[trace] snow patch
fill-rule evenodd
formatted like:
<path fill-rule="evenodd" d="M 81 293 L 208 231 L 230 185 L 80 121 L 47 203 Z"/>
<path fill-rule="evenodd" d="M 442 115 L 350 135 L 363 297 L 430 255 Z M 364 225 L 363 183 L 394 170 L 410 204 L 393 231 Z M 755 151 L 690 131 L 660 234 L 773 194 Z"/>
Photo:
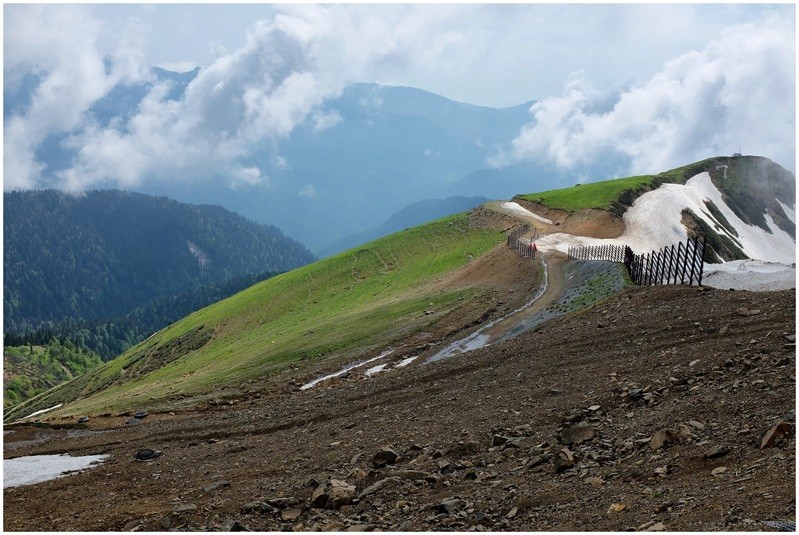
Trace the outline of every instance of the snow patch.
<path fill-rule="evenodd" d="M 781 207 L 788 218 L 789 218 L 792 223 L 796 224 L 795 215 L 795 210 L 778 200 L 777 201 Z"/>
<path fill-rule="evenodd" d="M 44 409 L 34 412 L 22 418 L 23 420 L 29 418 L 48 412 L 56 409 L 62 406 L 64 404 L 57 404 L 57 405 Z"/>
<path fill-rule="evenodd" d="M 399 368 L 404 367 L 408 365 L 419 357 L 417 356 L 419 355 L 415 356 L 408 357 L 404 359 L 399 363 L 395 365 L 395 368 Z"/>
<path fill-rule="evenodd" d="M 796 267 L 777 263 L 764 262 L 759 260 L 738 260 L 722 264 L 705 264 L 703 279 L 703 285 L 723 289 L 730 289 L 756 291 L 773 291 L 794 288 L 796 287 Z"/>
<path fill-rule="evenodd" d="M 541 222 L 552 225 L 554 223 L 548 219 L 538 215 L 526 209 L 517 203 L 515 202 L 506 202 L 501 205 L 502 208 L 522 216 L 529 217 Z"/>
<path fill-rule="evenodd" d="M 379 355 L 368 360 L 351 365 L 335 373 L 318 378 L 300 387 L 300 390 L 306 390 L 325 380 L 340 376 L 352 370 L 388 356 L 390 354 L 395 350 L 390 349 L 385 351 Z"/>
<path fill-rule="evenodd" d="M 386 368 L 387 364 L 385 363 L 370 368 L 365 371 L 365 376 L 369 376 L 373 375 L 382 371 Z"/>
<path fill-rule="evenodd" d="M 76 457 L 71 457 L 68 453 L 59 455 L 45 455 L 27 456 L 3 460 L 3 488 L 14 487 L 33 484 L 51 480 L 63 476 L 65 472 L 79 471 L 100 463 L 107 459 L 109 455 L 92 455 Z"/>

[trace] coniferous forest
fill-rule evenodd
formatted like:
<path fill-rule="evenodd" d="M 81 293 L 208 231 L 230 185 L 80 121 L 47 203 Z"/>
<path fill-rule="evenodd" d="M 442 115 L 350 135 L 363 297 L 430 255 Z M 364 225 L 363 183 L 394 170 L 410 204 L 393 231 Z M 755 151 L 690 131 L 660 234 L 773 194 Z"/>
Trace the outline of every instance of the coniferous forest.
<path fill-rule="evenodd" d="M 184 204 L 167 198 L 113 190 L 87 192 L 78 196 L 48 190 L 4 193 L 4 342 L 9 383 L 5 401 L 19 401 L 115 356 L 152 333 L 194 311 L 233 294 L 271 276 L 314 261 L 312 253 L 273 226 L 258 224 L 218 206 Z"/>

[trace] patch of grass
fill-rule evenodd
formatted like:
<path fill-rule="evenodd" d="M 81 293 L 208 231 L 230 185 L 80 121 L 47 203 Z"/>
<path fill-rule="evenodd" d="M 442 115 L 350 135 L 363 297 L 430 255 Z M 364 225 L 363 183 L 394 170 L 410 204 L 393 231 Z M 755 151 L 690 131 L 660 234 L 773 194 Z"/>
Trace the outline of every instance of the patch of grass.
<path fill-rule="evenodd" d="M 437 319 L 481 295 L 473 288 L 445 292 L 433 289 L 431 282 L 486 252 L 505 239 L 501 231 L 471 227 L 464 213 L 404 231 L 264 281 L 233 296 L 198 311 L 159 332 L 116 359 L 73 382 L 48 393 L 26 408 L 24 413 L 85 397 L 50 414 L 104 413 L 129 409 L 144 405 L 152 407 L 186 396 L 197 396 L 235 386 L 307 359 L 361 356 L 430 326 Z M 192 333 L 202 337 L 195 344 Z"/>
<path fill-rule="evenodd" d="M 591 208 L 609 210 L 615 201 L 616 203 L 624 192 L 632 190 L 647 189 L 652 184 L 653 176 L 648 175 L 610 180 L 579 185 L 567 188 L 517 196 L 521 199 L 546 205 L 551 208 L 573 212 L 577 210 Z"/>
<path fill-rule="evenodd" d="M 728 232 L 738 238 L 738 234 L 735 229 L 712 201 L 706 200 L 704 202 L 708 210 L 715 220 Z"/>
<path fill-rule="evenodd" d="M 745 259 L 749 258 L 732 239 L 725 235 L 717 232 L 712 228 L 702 219 L 695 214 L 689 209 L 684 209 L 682 212 L 683 219 L 692 222 L 692 228 L 695 229 L 692 234 L 705 237 L 706 241 L 706 245 L 703 260 L 707 263 L 718 263 L 722 260 L 727 261 Z"/>
<path fill-rule="evenodd" d="M 716 158 L 709 158 L 704 160 L 663 172 L 655 176 L 655 187 L 659 187 L 662 183 L 670 183 L 685 184 L 691 178 L 696 175 L 705 171 L 714 171 L 716 166 L 721 162 Z"/>

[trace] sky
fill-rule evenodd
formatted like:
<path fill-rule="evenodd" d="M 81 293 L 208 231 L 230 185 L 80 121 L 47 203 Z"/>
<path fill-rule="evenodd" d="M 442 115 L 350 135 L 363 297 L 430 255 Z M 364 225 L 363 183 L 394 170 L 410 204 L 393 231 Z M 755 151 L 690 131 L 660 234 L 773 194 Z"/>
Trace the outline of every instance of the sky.
<path fill-rule="evenodd" d="M 12 89 L 33 72 L 39 81 L 27 108 L 4 117 L 4 189 L 21 189 L 42 186 L 45 169 L 36 152 L 50 135 L 63 135 L 77 154 L 71 168 L 59 172 L 56 185 L 65 189 L 82 189 L 110 181 L 120 187 L 134 187 L 153 174 L 187 174 L 206 168 L 248 184 L 264 180 L 269 170 L 241 164 L 259 143 L 278 143 L 351 82 L 370 82 L 417 87 L 460 102 L 502 108 L 531 101 L 530 122 L 486 163 L 498 167 L 529 158 L 544 159 L 568 170 L 610 156 L 625 158 L 629 173 L 657 172 L 704 157 L 738 151 L 766 156 L 795 172 L 795 6 L 791 4 L 323 4 L 143 4 L 4 4 L 4 90 Z M 200 66 L 201 71 L 180 102 L 165 101 L 166 88 L 157 83 L 127 124 L 98 125 L 86 111 L 116 86 L 152 81 L 151 65 L 184 72 Z M 115 58 L 111 70 L 103 65 L 106 56 Z"/>

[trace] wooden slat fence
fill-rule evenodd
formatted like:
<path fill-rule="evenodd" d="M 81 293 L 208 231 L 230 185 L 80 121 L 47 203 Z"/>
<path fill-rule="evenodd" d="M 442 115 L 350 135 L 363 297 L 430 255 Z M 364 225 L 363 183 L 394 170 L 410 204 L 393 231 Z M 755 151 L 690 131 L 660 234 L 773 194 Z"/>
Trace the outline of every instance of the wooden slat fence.
<path fill-rule="evenodd" d="M 520 239 L 524 234 L 528 233 L 531 229 L 530 224 L 525 224 L 508 232 L 507 237 L 507 244 L 524 257 L 529 258 L 535 258 L 536 254 L 536 250 L 531 239 L 531 242 L 526 242 Z"/>
<path fill-rule="evenodd" d="M 665 247 L 658 251 L 637 255 L 627 246 L 624 261 L 631 278 L 637 285 L 686 284 L 691 285 L 695 283 L 701 286 L 704 264 L 705 238 L 694 237 L 687 240 L 685 244 L 681 243 Z"/>
<path fill-rule="evenodd" d="M 576 260 L 602 260 L 614 262 L 624 262 L 625 256 L 625 247 L 620 245 L 601 245 L 599 246 L 570 247 L 568 251 L 569 259 Z"/>
<path fill-rule="evenodd" d="M 579 260 L 603 260 L 624 263 L 633 282 L 638 285 L 684 284 L 692 285 L 695 283 L 701 287 L 704 263 L 705 238 L 689 238 L 685 244 L 681 243 L 665 247 L 660 250 L 644 254 L 635 254 L 630 247 L 611 245 L 569 248 L 568 254 L 570 259 Z"/>

